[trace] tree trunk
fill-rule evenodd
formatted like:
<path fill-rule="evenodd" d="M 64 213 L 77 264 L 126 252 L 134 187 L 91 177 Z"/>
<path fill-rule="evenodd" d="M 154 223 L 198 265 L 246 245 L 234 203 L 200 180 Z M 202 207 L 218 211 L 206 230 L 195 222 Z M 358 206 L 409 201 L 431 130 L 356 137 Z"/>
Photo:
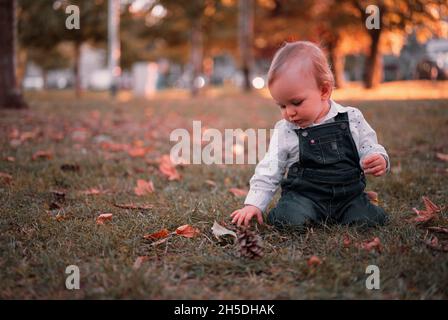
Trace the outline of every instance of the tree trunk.
<path fill-rule="evenodd" d="M 75 84 L 74 82 L 75 90 L 75 94 L 76 98 L 81 98 L 81 95 L 82 91 L 81 86 L 80 69 L 81 43 L 77 42 L 75 42 L 74 47 L 74 66 Z"/>
<path fill-rule="evenodd" d="M 369 54 L 366 60 L 365 71 L 366 69 L 364 84 L 366 88 L 371 88 L 375 87 L 381 83 L 383 75 L 383 70 L 382 55 L 379 49 L 380 40 L 381 36 L 381 29 L 373 29 L 369 30 L 369 34 L 371 41 L 370 47 Z"/>
<path fill-rule="evenodd" d="M 337 37 L 332 40 L 332 41 L 328 43 L 329 56 L 330 64 L 331 65 L 335 81 L 335 88 L 341 88 L 345 86 L 344 74 L 345 62 L 345 56 L 340 52 L 339 43 L 339 38 Z"/>
<path fill-rule="evenodd" d="M 254 11 L 254 4 L 253 0 L 239 0 L 239 44 L 241 60 L 241 69 L 243 74 L 244 80 L 243 87 L 244 91 L 249 92 L 252 88 L 250 78 L 251 71 L 253 64 L 253 47 Z"/>
<path fill-rule="evenodd" d="M 196 18 L 193 22 L 191 34 L 191 58 L 192 76 L 190 86 L 190 91 L 192 96 L 197 96 L 199 92 L 200 86 L 198 79 L 202 71 L 203 51 L 203 39 L 202 22 L 200 18 Z"/>
<path fill-rule="evenodd" d="M 16 48 L 15 44 L 16 36 L 16 17 L 15 13 L 16 3 L 14 0 L 0 0 L 0 108 L 26 108 L 27 106 L 22 96 L 21 91 L 17 85 L 16 70 Z"/>

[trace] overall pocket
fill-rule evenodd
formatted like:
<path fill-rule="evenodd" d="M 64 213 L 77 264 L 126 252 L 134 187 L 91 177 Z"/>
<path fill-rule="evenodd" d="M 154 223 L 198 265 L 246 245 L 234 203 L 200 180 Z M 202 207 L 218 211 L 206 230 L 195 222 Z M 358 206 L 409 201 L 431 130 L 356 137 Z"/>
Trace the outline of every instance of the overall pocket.
<path fill-rule="evenodd" d="M 317 139 L 319 148 L 321 153 L 320 159 L 317 159 L 319 163 L 326 164 L 331 164 L 340 161 L 342 157 L 339 150 L 341 149 L 340 142 L 342 139 L 342 134 L 334 134 L 330 135 L 322 136 Z"/>

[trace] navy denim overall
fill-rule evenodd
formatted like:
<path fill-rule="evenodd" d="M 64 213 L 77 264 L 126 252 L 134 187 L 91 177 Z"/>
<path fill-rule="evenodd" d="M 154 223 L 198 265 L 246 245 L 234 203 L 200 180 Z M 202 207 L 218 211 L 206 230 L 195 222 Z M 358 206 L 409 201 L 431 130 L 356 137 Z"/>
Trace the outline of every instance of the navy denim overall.
<path fill-rule="evenodd" d="M 388 216 L 383 209 L 372 204 L 364 191 L 366 184 L 366 178 L 360 165 L 358 152 L 350 131 L 347 113 L 338 113 L 333 123 L 328 123 L 313 127 L 295 130 L 298 136 L 299 144 L 299 160 L 290 167 L 286 178 L 281 181 L 282 192 L 281 197 L 276 207 L 268 214 L 268 222 L 278 227 L 287 226 L 298 227 L 305 226 L 308 222 L 323 223 L 357 224 L 369 226 L 385 224 Z"/>

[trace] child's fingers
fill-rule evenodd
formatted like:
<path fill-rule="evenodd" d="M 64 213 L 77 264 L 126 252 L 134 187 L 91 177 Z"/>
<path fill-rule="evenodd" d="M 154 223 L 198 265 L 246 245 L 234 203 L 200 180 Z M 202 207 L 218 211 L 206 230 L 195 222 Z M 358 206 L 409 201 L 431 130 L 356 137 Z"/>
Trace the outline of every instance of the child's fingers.
<path fill-rule="evenodd" d="M 378 162 L 376 161 L 374 162 L 373 162 L 367 166 L 364 167 L 364 169 L 372 170 L 373 169 L 376 167 L 381 166 L 384 164 L 379 161 Z"/>
<path fill-rule="evenodd" d="M 240 211 L 237 211 L 235 215 L 231 218 L 234 218 L 232 219 L 232 223 L 234 223 L 238 220 L 240 215 Z"/>
<path fill-rule="evenodd" d="M 253 215 L 251 214 L 247 214 L 245 218 L 244 219 L 244 225 L 247 226 L 249 225 L 251 218 L 252 220 Z"/>
<path fill-rule="evenodd" d="M 381 170 L 375 173 L 374 172 L 374 176 L 381 176 L 386 173 L 386 170 Z"/>
<path fill-rule="evenodd" d="M 241 226 L 242 222 L 243 223 L 245 216 L 241 214 L 240 214 L 238 218 L 237 225 L 240 226 Z"/>
<path fill-rule="evenodd" d="M 371 156 L 366 156 L 363 161 L 363 164 L 367 165 L 368 164 L 373 161 L 377 159 L 377 156 L 375 155 L 369 155 Z"/>
<path fill-rule="evenodd" d="M 379 165 L 372 168 L 370 168 L 364 172 L 367 172 L 365 173 L 375 174 L 380 171 L 384 169 L 384 166 L 383 165 Z"/>
<path fill-rule="evenodd" d="M 384 165 L 385 163 L 385 161 L 384 161 L 380 158 L 376 159 L 374 159 L 376 160 L 369 163 L 369 164 L 364 166 L 364 169 L 370 169 L 380 165 Z"/>
<path fill-rule="evenodd" d="M 231 215 L 231 217 L 234 217 L 239 211 L 240 210 L 235 210 Z"/>

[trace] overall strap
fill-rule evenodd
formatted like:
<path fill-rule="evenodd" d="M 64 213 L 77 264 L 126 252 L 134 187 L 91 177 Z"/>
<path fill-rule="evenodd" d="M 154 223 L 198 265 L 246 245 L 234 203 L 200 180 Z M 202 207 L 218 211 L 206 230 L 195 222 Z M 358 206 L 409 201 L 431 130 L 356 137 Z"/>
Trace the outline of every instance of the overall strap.
<path fill-rule="evenodd" d="M 348 121 L 348 112 L 340 112 L 336 115 L 335 120 L 336 121 Z"/>

